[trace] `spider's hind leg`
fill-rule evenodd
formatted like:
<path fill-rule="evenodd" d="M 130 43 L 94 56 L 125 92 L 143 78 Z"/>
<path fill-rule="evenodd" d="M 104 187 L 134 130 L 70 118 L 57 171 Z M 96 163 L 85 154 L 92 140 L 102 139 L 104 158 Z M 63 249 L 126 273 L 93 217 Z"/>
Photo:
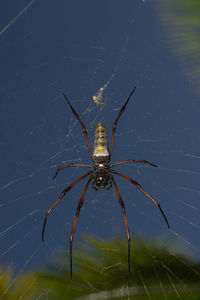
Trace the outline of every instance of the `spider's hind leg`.
<path fill-rule="evenodd" d="M 111 156 L 113 151 L 114 143 L 115 134 L 117 126 L 117 124 L 121 116 L 126 108 L 127 105 L 132 95 L 135 91 L 136 90 L 136 86 L 135 86 L 128 97 L 125 103 L 120 110 L 114 122 L 112 132 L 112 138 L 110 152 L 110 158 Z"/>
<path fill-rule="evenodd" d="M 85 126 L 78 114 L 75 110 L 65 94 L 63 92 L 63 95 L 66 101 L 70 107 L 75 117 L 79 122 L 82 128 L 85 138 L 86 142 L 90 155 L 93 161 L 93 156 L 89 140 L 87 131 Z"/>

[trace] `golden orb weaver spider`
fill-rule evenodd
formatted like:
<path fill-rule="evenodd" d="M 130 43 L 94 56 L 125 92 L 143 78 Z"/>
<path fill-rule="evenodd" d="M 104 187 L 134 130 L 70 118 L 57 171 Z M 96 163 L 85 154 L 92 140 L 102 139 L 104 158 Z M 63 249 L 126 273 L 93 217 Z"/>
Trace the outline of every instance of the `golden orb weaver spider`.
<path fill-rule="evenodd" d="M 144 190 L 140 184 L 131 178 L 111 168 L 112 167 L 132 162 L 139 163 L 145 163 L 157 168 L 156 165 L 146 160 L 141 160 L 129 159 L 110 164 L 109 163 L 113 151 L 115 134 L 118 122 L 120 117 L 124 111 L 132 95 L 135 91 L 137 87 L 134 87 L 127 99 L 125 103 L 120 110 L 114 122 L 112 132 L 111 148 L 109 152 L 106 130 L 102 123 L 98 123 L 96 127 L 94 145 L 92 153 L 86 128 L 79 116 L 64 93 L 63 96 L 70 107 L 74 115 L 79 122 L 82 128 L 90 155 L 94 165 L 74 163 L 67 164 L 58 168 L 53 178 L 54 179 L 57 175 L 59 171 L 68 167 L 86 167 L 92 169 L 84 174 L 65 189 L 62 192 L 57 199 L 47 211 L 45 215 L 42 232 L 42 240 L 44 243 L 44 234 L 47 218 L 50 213 L 53 209 L 61 200 L 65 195 L 69 191 L 80 181 L 88 176 L 90 176 L 84 188 L 76 210 L 76 214 L 70 236 L 69 240 L 70 248 L 70 279 L 72 279 L 72 244 L 75 230 L 81 207 L 82 207 L 89 184 L 93 181 L 91 186 L 96 190 L 100 190 L 105 188 L 108 190 L 112 187 L 113 182 L 118 199 L 120 205 L 122 209 L 128 243 L 128 271 L 129 277 L 131 272 L 130 265 L 130 242 L 131 238 L 127 220 L 125 206 L 115 179 L 113 174 L 120 176 L 134 185 L 148 197 L 159 209 L 169 229 L 170 227 L 168 221 L 158 201 L 156 200 Z"/>

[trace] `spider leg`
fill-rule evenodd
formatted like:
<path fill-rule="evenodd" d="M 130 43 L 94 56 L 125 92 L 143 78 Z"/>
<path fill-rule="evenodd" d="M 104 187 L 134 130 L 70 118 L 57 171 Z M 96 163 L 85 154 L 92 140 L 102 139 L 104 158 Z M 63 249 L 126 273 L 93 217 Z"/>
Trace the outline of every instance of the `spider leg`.
<path fill-rule="evenodd" d="M 158 167 L 158 166 L 146 160 L 139 160 L 130 159 L 121 161 L 111 164 L 110 163 L 110 167 L 116 166 L 118 165 L 125 164 L 131 162 L 141 163 L 145 163 L 150 165 L 154 167 Z"/>
<path fill-rule="evenodd" d="M 112 187 L 112 182 L 109 178 L 109 186 L 105 188 L 107 189 L 105 190 L 110 190 Z"/>
<path fill-rule="evenodd" d="M 111 157 L 114 145 L 114 141 L 115 133 L 118 121 L 120 117 L 124 111 L 130 99 L 136 88 L 136 86 L 135 86 L 128 97 L 125 103 L 120 110 L 117 117 L 114 122 L 112 132 L 112 139 L 110 153 L 110 157 Z"/>
<path fill-rule="evenodd" d="M 169 229 L 170 227 L 170 226 L 166 216 L 165 215 L 158 201 L 156 200 L 143 189 L 140 184 L 131 178 L 112 169 L 111 172 L 117 175 L 122 177 L 127 180 L 133 184 L 137 186 L 137 188 L 145 194 L 159 209 L 162 215 L 163 216 L 168 227 Z"/>
<path fill-rule="evenodd" d="M 56 179 L 55 178 L 59 172 L 61 170 L 68 167 L 87 167 L 92 168 L 92 166 L 90 165 L 75 163 L 69 163 L 71 164 L 67 164 L 58 168 L 55 174 L 52 178 L 52 179 Z"/>
<path fill-rule="evenodd" d="M 115 180 L 113 176 L 111 174 L 111 178 L 114 184 L 115 189 L 116 191 L 120 206 L 121 206 L 123 214 L 125 225 L 126 232 L 128 243 L 128 269 L 129 277 L 131 273 L 130 268 L 130 244 L 131 238 L 126 215 L 125 207 L 124 202 L 121 196 L 119 189 Z"/>
<path fill-rule="evenodd" d="M 44 236 L 45 228 L 47 220 L 47 218 L 50 213 L 53 209 L 61 200 L 67 192 L 71 190 L 76 184 L 86 177 L 91 174 L 91 171 L 87 172 L 87 173 L 83 175 L 71 184 L 65 189 L 63 191 L 58 198 L 47 211 L 45 214 L 45 215 L 42 231 L 42 240 L 44 243 Z"/>
<path fill-rule="evenodd" d="M 90 176 L 85 186 L 82 194 L 80 199 L 76 210 L 76 214 L 73 225 L 71 232 L 69 241 L 70 247 L 70 279 L 72 279 L 72 246 L 74 234 L 76 227 L 77 221 L 79 216 L 80 210 L 83 204 L 88 187 L 93 177 L 94 176 Z"/>
<path fill-rule="evenodd" d="M 89 141 L 87 131 L 85 126 L 80 118 L 78 114 L 73 107 L 68 99 L 64 93 L 63 94 L 63 95 L 65 99 L 70 107 L 73 113 L 76 118 L 80 123 L 83 130 L 83 131 L 85 138 L 88 148 L 90 154 L 93 161 L 93 157 Z"/>

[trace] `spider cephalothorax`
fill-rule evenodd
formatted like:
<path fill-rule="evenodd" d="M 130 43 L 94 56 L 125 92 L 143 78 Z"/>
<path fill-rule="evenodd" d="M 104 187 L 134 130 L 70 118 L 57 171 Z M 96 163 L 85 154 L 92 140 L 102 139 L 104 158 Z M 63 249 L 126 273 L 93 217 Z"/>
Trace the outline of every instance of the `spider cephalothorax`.
<path fill-rule="evenodd" d="M 74 115 L 81 125 L 92 161 L 94 162 L 94 165 L 81 164 L 77 163 L 70 163 L 58 168 L 53 178 L 55 178 L 60 170 L 69 167 L 83 167 L 90 168 L 90 170 L 72 183 L 65 189 L 63 191 L 58 198 L 46 212 L 42 232 L 42 239 L 44 242 L 44 234 L 47 218 L 50 213 L 55 206 L 59 203 L 66 193 L 72 189 L 75 185 L 83 179 L 89 176 L 89 178 L 85 186 L 77 207 L 76 214 L 71 232 L 69 241 L 70 245 L 70 278 L 72 278 L 72 244 L 75 230 L 80 210 L 83 204 L 88 187 L 92 180 L 92 186 L 95 190 L 106 189 L 110 189 L 113 183 L 117 195 L 120 206 L 121 206 L 124 219 L 126 232 L 128 243 L 128 271 L 130 276 L 130 242 L 131 238 L 127 220 L 124 202 L 122 198 L 117 184 L 113 174 L 120 176 L 128 181 L 134 185 L 141 191 L 158 207 L 169 228 L 169 224 L 167 219 L 157 200 L 156 200 L 151 196 L 143 189 L 141 185 L 131 178 L 112 169 L 112 167 L 123 164 L 130 163 L 145 163 L 155 167 L 157 166 L 146 160 L 139 160 L 129 159 L 110 164 L 109 163 L 112 153 L 114 145 L 114 141 L 115 133 L 118 121 L 120 117 L 124 111 L 130 99 L 136 88 L 135 86 L 127 99 L 125 103 L 120 110 L 114 122 L 112 131 L 111 144 L 110 152 L 109 150 L 107 136 L 105 127 L 102 123 L 98 123 L 96 128 L 95 135 L 94 148 L 92 153 L 90 145 L 86 128 L 79 116 L 67 98 L 65 94 L 63 94 L 64 97 L 71 109 Z"/>
<path fill-rule="evenodd" d="M 111 174 L 109 165 L 105 164 L 101 163 L 103 164 L 98 164 L 93 167 L 93 173 L 94 179 L 92 185 L 92 187 L 96 190 L 104 189 L 109 190 L 112 186 L 112 182 L 110 178 Z"/>

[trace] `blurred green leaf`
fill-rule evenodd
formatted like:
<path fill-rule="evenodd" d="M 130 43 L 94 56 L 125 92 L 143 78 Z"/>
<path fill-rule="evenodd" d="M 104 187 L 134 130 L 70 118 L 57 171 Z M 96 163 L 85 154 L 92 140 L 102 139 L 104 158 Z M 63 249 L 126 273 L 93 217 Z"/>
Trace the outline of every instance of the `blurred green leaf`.
<path fill-rule="evenodd" d="M 128 277 L 127 254 L 127 241 L 121 240 L 103 241 L 99 239 L 88 237 L 86 243 L 78 245 L 79 251 L 74 253 L 73 258 L 74 271 L 72 282 L 69 278 L 68 266 L 69 262 L 69 255 L 65 253 L 58 256 L 56 260 L 57 264 L 48 268 L 48 271 L 41 272 L 35 275 L 38 281 L 38 293 L 48 291 L 48 299 L 77 299 L 81 300 L 92 299 L 128 299 L 128 296 L 137 299 L 172 299 L 177 299 L 178 295 L 183 299 L 197 299 L 196 297 L 200 295 L 200 265 L 191 259 L 183 256 L 158 244 L 147 242 L 139 238 L 133 240 L 131 249 L 131 278 Z"/>
<path fill-rule="evenodd" d="M 170 47 L 172 51 L 177 57 L 186 77 L 199 95 L 200 93 L 200 0 L 168 0 L 162 1 L 158 0 L 154 3 L 156 3 L 157 10 L 160 16 L 161 21 L 167 33 Z"/>
<path fill-rule="evenodd" d="M 39 272 L 25 275 L 17 280 L 12 280 L 10 270 L 4 271 L 0 277 L 0 283 L 1 291 L 4 295 L 2 299 L 75 299 L 79 300 L 128 299 L 195 299 L 200 299 L 200 264 L 196 262 L 192 259 L 179 254 L 172 249 L 168 249 L 156 243 L 151 243 L 136 237 L 132 242 L 131 249 L 131 278 L 128 277 L 127 254 L 127 241 L 121 240 L 103 241 L 93 237 L 87 237 L 85 243 L 75 245 L 78 250 L 73 253 L 73 280 L 69 278 L 69 253 L 62 253 L 57 256 L 52 264 Z"/>

